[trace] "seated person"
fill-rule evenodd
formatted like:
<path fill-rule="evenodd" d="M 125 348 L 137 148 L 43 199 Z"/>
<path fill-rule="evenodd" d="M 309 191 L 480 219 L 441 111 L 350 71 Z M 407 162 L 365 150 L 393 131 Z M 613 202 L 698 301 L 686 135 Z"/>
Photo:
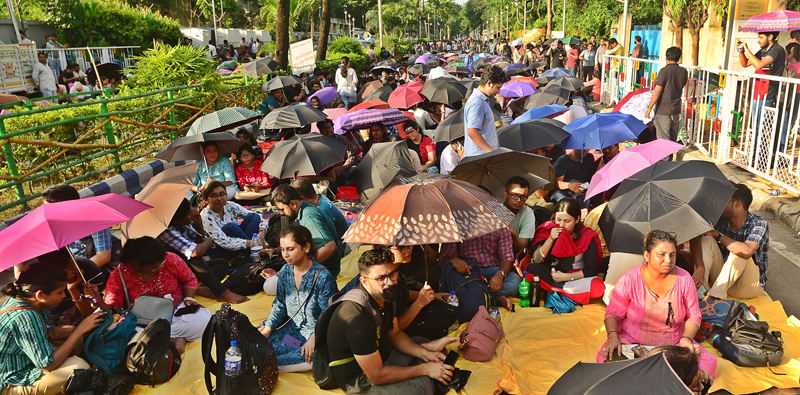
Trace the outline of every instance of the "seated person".
<path fill-rule="evenodd" d="M 200 214 L 192 209 L 188 200 L 184 199 L 179 206 L 172 218 L 167 229 L 160 234 L 157 239 L 164 245 L 167 250 L 176 254 L 186 261 L 192 271 L 202 284 L 197 290 L 198 295 L 223 302 L 236 304 L 245 302 L 250 299 L 245 296 L 239 295 L 229 290 L 221 283 L 227 275 L 230 267 L 228 262 L 218 250 L 222 249 L 213 248 L 214 240 L 205 232 Z"/>
<path fill-rule="evenodd" d="M 136 239 L 129 239 L 124 246 L 122 254 L 122 262 L 112 273 L 107 284 L 104 299 L 98 302 L 97 307 L 106 310 L 110 307 L 118 309 L 129 308 L 141 294 L 161 297 L 171 294 L 174 310 L 199 304 L 195 299 L 198 282 L 195 276 L 183 260 L 177 255 L 167 251 L 161 243 L 155 239 L 146 236 Z M 171 325 L 171 341 L 180 353 L 184 354 L 186 342 L 201 339 L 206 326 L 211 317 L 211 312 L 202 306 L 197 312 L 173 317 Z M 99 295 L 97 289 L 90 285 L 86 287 L 86 296 Z M 124 287 L 120 277 L 124 278 Z M 125 290 L 127 289 L 127 300 Z"/>
<path fill-rule="evenodd" d="M 371 250 L 365 252 L 359 259 L 360 282 L 354 291 L 369 293 L 369 302 L 373 309 L 381 312 L 382 321 L 380 326 L 376 327 L 372 313 L 355 302 L 346 301 L 336 306 L 328 327 L 327 342 L 329 349 L 329 359 L 332 363 L 331 371 L 336 381 L 346 393 L 400 393 L 408 395 L 434 394 L 434 379 L 444 384 L 452 379 L 453 367 L 442 363 L 446 356 L 440 352 L 457 338 L 447 337 L 431 342 L 419 338 L 411 339 L 401 328 L 393 306 L 399 295 L 397 283 L 399 276 L 393 264 L 393 255 L 386 251 Z"/>
<path fill-rule="evenodd" d="M 662 345 L 656 347 L 649 351 L 648 356 L 663 355 L 673 370 L 685 385 L 694 392 L 699 393 L 702 391 L 703 383 L 713 384 L 713 379 L 705 371 L 701 371 L 699 367 L 697 354 L 692 350 L 680 346 L 668 345 Z"/>
<path fill-rule="evenodd" d="M 267 337 L 275 350 L 280 372 L 295 372 L 311 370 L 311 358 L 315 344 L 315 329 L 319 316 L 328 307 L 331 297 L 337 293 L 338 289 L 334 278 L 323 266 L 314 261 L 317 252 L 309 230 L 299 225 L 293 224 L 282 229 L 280 241 L 281 253 L 287 264 L 277 274 L 277 294 L 273 302 L 269 317 L 262 324 L 261 333 Z M 301 348 L 295 349 L 283 343 L 284 336 L 290 336 L 304 344 Z"/>
<path fill-rule="evenodd" d="M 507 182 L 504 192 L 504 204 L 511 212 L 515 214 L 515 219 L 511 225 L 512 237 L 514 244 L 514 252 L 516 253 L 527 247 L 534 236 L 536 228 L 536 221 L 532 209 L 525 204 L 529 196 L 529 183 L 524 177 L 518 176 L 513 176 Z"/>
<path fill-rule="evenodd" d="M 32 263 L 27 271 L 22 272 L 17 280 L 7 284 L 1 292 L 8 297 L 0 304 L 0 328 L 3 334 L 0 338 L 0 384 L 3 395 L 31 394 L 36 395 L 50 395 L 61 394 L 61 389 L 74 369 L 88 369 L 89 365 L 83 359 L 73 355 L 76 349 L 82 349 L 82 338 L 103 322 L 105 313 L 101 312 L 90 314 L 75 327 L 54 327 L 49 315 L 49 309 L 58 306 L 64 297 L 67 284 L 67 273 L 53 269 L 44 263 Z M 63 342 L 57 348 L 52 342 Z"/>
<path fill-rule="evenodd" d="M 552 202 L 556 204 L 563 198 L 574 198 L 578 200 L 582 208 L 587 209 L 590 207 L 590 202 L 584 200 L 585 193 L 586 189 L 583 184 L 589 182 L 595 171 L 595 164 L 593 155 L 588 152 L 580 150 L 573 150 L 557 159 L 554 165 L 557 183 L 556 189 L 551 195 Z M 581 157 L 582 151 L 586 153 Z"/>
<path fill-rule="evenodd" d="M 295 221 L 309 230 L 313 236 L 314 244 L 318 246 L 317 260 L 330 271 L 335 278 L 339 275 L 341 257 L 336 229 L 333 221 L 313 205 L 303 200 L 299 193 L 289 185 L 280 185 L 274 189 L 271 197 L 273 205 L 277 208 L 279 213 L 286 217 L 290 221 Z"/>
<path fill-rule="evenodd" d="M 610 361 L 616 351 L 621 356 L 622 344 L 640 344 L 645 346 L 678 345 L 686 348 L 697 354 L 702 377 L 708 378 L 715 377 L 717 361 L 715 357 L 693 340 L 701 324 L 702 317 L 699 307 L 694 281 L 689 273 L 676 266 L 677 242 L 672 234 L 652 229 L 644 238 L 644 264 L 629 271 L 618 280 L 610 302 L 606 310 L 605 323 L 608 339 L 597 355 L 597 362 Z"/>
<path fill-rule="evenodd" d="M 232 259 L 242 255 L 249 256 L 249 250 L 252 245 L 253 234 L 257 234 L 262 242 L 267 228 L 267 223 L 261 215 L 250 211 L 235 202 L 227 201 L 225 188 L 220 181 L 211 181 L 203 191 L 200 216 L 206 232 L 213 239 L 215 244 L 222 249 L 221 256 L 227 259 Z M 241 224 L 237 221 L 242 218 Z"/>
<path fill-rule="evenodd" d="M 421 172 L 434 173 L 439 173 L 439 170 L 436 165 L 436 147 L 431 138 L 423 135 L 419 125 L 412 121 L 406 121 L 405 130 L 407 137 L 406 143 L 415 156 L 420 159 L 421 167 Z"/>
<path fill-rule="evenodd" d="M 440 174 L 449 175 L 455 167 L 459 164 L 463 157 L 464 153 L 464 136 L 449 143 L 444 149 L 441 154 L 440 163 Z"/>
<path fill-rule="evenodd" d="M 220 158 L 219 151 L 217 143 L 213 141 L 203 143 L 205 161 L 198 166 L 195 175 L 193 183 L 192 192 L 198 193 L 202 193 L 211 181 L 216 181 L 221 182 L 226 191 L 226 198 L 230 200 L 234 198 L 236 192 L 239 190 L 236 184 L 236 175 L 233 167 L 231 161 L 225 158 Z"/>
<path fill-rule="evenodd" d="M 557 180 L 555 174 L 555 169 L 551 158 L 549 165 L 549 179 L 550 183 L 543 186 L 532 193 L 526 202 L 527 205 L 531 207 L 537 206 L 545 208 L 551 212 L 555 211 L 555 205 L 550 200 L 550 194 L 554 191 L 557 184 Z M 530 153 L 546 157 L 548 157 L 547 149 L 544 147 L 539 148 L 528 151 Z"/>
<path fill-rule="evenodd" d="M 237 130 L 235 137 L 240 140 L 246 142 L 253 148 L 255 155 L 255 160 L 264 162 L 262 161 L 266 158 L 262 149 L 261 149 L 255 136 L 248 130 L 243 129 L 238 131 Z M 236 155 L 232 154 L 232 159 L 234 159 L 233 165 L 235 166 L 240 163 Z"/>
<path fill-rule="evenodd" d="M 269 95 L 265 97 L 257 107 L 257 112 L 265 115 L 277 108 L 283 107 L 289 104 L 283 96 L 283 91 L 280 89 L 276 89 L 271 91 Z"/>
<path fill-rule="evenodd" d="M 383 125 L 375 124 L 370 127 L 369 139 L 361 144 L 363 155 L 366 156 L 373 144 L 378 143 L 385 142 L 389 142 L 389 137 L 387 132 L 387 128 Z"/>
<path fill-rule="evenodd" d="M 338 238 L 337 243 L 339 247 L 341 255 L 344 256 L 344 244 L 342 239 L 349 226 L 341 210 L 337 207 L 325 196 L 317 193 L 311 181 L 307 178 L 298 178 L 290 184 L 300 195 L 304 201 L 316 207 L 332 221 L 336 230 L 336 234 Z"/>
<path fill-rule="evenodd" d="M 74 96 L 75 101 L 80 101 L 87 100 L 91 98 L 91 92 L 93 91 L 93 87 L 91 86 L 84 85 L 80 82 L 75 82 L 69 91 L 70 94 L 85 93 L 87 94 L 85 95 Z"/>
<path fill-rule="evenodd" d="M 314 108 L 315 108 L 321 111 L 325 109 L 325 107 L 321 105 L 319 97 L 315 96 L 309 99 L 309 105 Z"/>
<path fill-rule="evenodd" d="M 556 210 L 552 221 L 546 222 L 537 228 L 532 247 L 531 262 L 526 268 L 529 275 L 538 276 L 544 289 L 552 288 L 559 289 L 563 294 L 575 296 L 572 299 L 584 304 L 591 298 L 602 296 L 602 290 L 593 288 L 587 293 L 573 294 L 572 290 L 578 283 L 570 283 L 578 280 L 591 278 L 597 276 L 602 253 L 598 236 L 595 232 L 580 222 L 580 206 L 577 200 L 570 198 L 564 198 L 556 204 Z"/>
<path fill-rule="evenodd" d="M 736 298 L 744 299 L 756 297 L 762 294 L 767 280 L 769 244 L 769 223 L 761 217 L 748 211 L 753 199 L 751 190 L 745 184 L 734 184 L 736 189 L 722 213 L 719 221 L 714 229 L 690 241 L 691 254 L 694 262 L 694 272 L 693 276 L 696 286 L 704 285 L 708 291 L 708 299 L 726 299 L 730 296 Z"/>
<path fill-rule="evenodd" d="M 600 70 L 594 70 L 592 74 L 592 79 L 588 82 L 584 82 L 584 87 L 587 88 L 590 93 L 589 98 L 594 101 L 599 101 L 601 93 L 601 81 L 600 77 L 601 75 Z"/>
<path fill-rule="evenodd" d="M 319 133 L 325 137 L 334 138 L 346 145 L 345 159 L 344 163 L 334 166 L 335 174 L 334 180 L 343 185 L 349 180 L 352 179 L 352 173 L 359 160 L 358 154 L 361 149 L 359 144 L 348 138 L 343 135 L 335 135 L 333 122 L 329 119 L 325 119 L 316 123 Z"/>
<path fill-rule="evenodd" d="M 271 182 L 268 174 L 261 169 L 263 161 L 256 159 L 256 149 L 249 145 L 242 145 L 237 152 L 237 157 L 240 163 L 235 169 L 236 177 L 238 181 L 240 190 L 244 191 L 259 192 L 264 189 L 271 189 Z"/>

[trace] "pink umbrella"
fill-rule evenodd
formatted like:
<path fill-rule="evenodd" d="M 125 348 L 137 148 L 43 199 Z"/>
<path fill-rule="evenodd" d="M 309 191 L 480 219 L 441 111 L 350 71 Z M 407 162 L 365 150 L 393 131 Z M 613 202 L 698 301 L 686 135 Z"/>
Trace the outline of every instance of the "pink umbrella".
<path fill-rule="evenodd" d="M 129 221 L 139 213 L 151 208 L 153 206 L 113 193 L 99 196 L 42 205 L 29 213 L 24 217 L 1 232 L 0 237 L 3 241 L 0 245 L 0 270 L 4 270 L 17 264 L 38 256 L 61 248 L 81 238 L 114 225 Z"/>
<path fill-rule="evenodd" d="M 407 84 L 408 88 L 409 89 L 419 93 L 421 92 L 424 86 L 424 83 L 419 81 L 414 81 Z"/>
<path fill-rule="evenodd" d="M 327 108 L 322 111 L 328 116 L 328 118 L 334 122 L 334 129 L 337 134 L 342 134 L 345 132 L 341 130 L 340 121 L 337 125 L 337 121 L 341 115 L 347 113 L 347 108 Z M 319 129 L 317 128 L 316 123 L 313 123 L 311 131 L 319 133 Z"/>
<path fill-rule="evenodd" d="M 635 174 L 683 148 L 682 144 L 663 139 L 659 139 L 651 142 L 622 150 L 610 161 L 601 170 L 597 171 L 590 181 L 590 185 L 586 193 L 586 199 L 610 189 Z"/>
<path fill-rule="evenodd" d="M 741 27 L 740 31 L 747 32 L 762 32 L 789 31 L 800 30 L 800 12 L 794 11 L 780 10 L 758 15 L 752 17 Z"/>

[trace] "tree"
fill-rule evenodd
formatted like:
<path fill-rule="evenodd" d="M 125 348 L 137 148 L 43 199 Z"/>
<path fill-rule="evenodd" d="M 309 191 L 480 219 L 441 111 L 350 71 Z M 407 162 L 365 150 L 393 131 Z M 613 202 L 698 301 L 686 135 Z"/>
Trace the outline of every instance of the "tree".
<path fill-rule="evenodd" d="M 326 58 L 328 46 L 328 37 L 330 29 L 331 9 L 330 9 L 332 0 L 322 0 L 322 11 L 317 49 L 317 61 L 324 61 Z"/>
<path fill-rule="evenodd" d="M 290 25 L 289 27 L 290 7 L 290 0 L 277 0 L 275 27 L 276 60 L 279 64 L 279 68 L 283 69 L 287 69 L 288 63 L 289 37 Z"/>
<path fill-rule="evenodd" d="M 714 4 L 714 12 L 720 15 L 727 15 L 727 4 L 721 4 L 725 1 L 711 0 L 664 0 L 664 12 L 670 19 L 670 30 L 674 31 L 675 37 L 676 45 L 682 48 L 683 40 L 683 27 L 688 28 L 692 41 L 692 48 L 691 57 L 692 65 L 698 65 L 699 57 L 700 31 L 709 17 L 709 7 Z"/>

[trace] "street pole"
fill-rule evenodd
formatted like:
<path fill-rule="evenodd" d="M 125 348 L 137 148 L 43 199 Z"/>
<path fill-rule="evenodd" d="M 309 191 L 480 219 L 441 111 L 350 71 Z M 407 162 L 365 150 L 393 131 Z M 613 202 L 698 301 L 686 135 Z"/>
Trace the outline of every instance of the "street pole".
<path fill-rule="evenodd" d="M 623 49 L 626 42 L 627 37 L 625 33 L 627 26 L 628 3 L 628 0 L 624 0 L 624 5 L 623 18 L 622 25 L 620 30 L 619 39 L 620 45 L 623 45 Z M 626 53 L 622 55 L 625 57 Z"/>
<path fill-rule="evenodd" d="M 15 16 L 14 9 L 13 0 L 6 0 L 6 2 L 13 25 L 15 33 L 17 38 L 17 41 L 18 45 L 22 41 L 18 25 L 17 24 L 17 20 Z"/>
<path fill-rule="evenodd" d="M 564 37 L 565 39 L 566 37 L 566 29 L 565 20 L 566 4 L 566 0 L 563 1 L 562 16 L 562 29 Z"/>
<path fill-rule="evenodd" d="M 383 47 L 383 40 L 382 9 L 382 0 L 378 0 L 378 6 L 379 32 L 380 46 Z"/>

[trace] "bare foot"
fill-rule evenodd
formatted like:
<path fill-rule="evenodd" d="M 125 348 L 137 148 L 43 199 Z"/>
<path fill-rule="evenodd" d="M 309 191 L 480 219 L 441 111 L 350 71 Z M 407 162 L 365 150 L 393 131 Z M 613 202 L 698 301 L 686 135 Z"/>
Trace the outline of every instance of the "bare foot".
<path fill-rule="evenodd" d="M 444 337 L 427 343 L 421 344 L 422 347 L 430 351 L 439 352 L 443 350 L 448 344 L 458 341 L 458 338 L 454 337 Z"/>
<path fill-rule="evenodd" d="M 186 339 L 182 337 L 178 337 L 180 338 L 176 338 L 170 339 L 170 342 L 175 345 L 176 349 L 178 350 L 179 354 L 183 355 L 185 352 L 185 347 L 187 343 Z"/>
<path fill-rule="evenodd" d="M 249 301 L 248 297 L 237 294 L 227 289 L 225 292 L 216 298 L 217 301 L 230 303 L 235 304 L 243 303 Z"/>
<path fill-rule="evenodd" d="M 209 299 L 213 299 L 217 297 L 216 296 L 208 287 L 204 286 L 199 286 L 196 291 L 196 295 L 204 297 Z"/>
<path fill-rule="evenodd" d="M 500 306 L 505 308 L 510 311 L 514 311 L 513 306 L 513 304 L 509 298 L 505 296 L 499 296 L 498 299 Z"/>

